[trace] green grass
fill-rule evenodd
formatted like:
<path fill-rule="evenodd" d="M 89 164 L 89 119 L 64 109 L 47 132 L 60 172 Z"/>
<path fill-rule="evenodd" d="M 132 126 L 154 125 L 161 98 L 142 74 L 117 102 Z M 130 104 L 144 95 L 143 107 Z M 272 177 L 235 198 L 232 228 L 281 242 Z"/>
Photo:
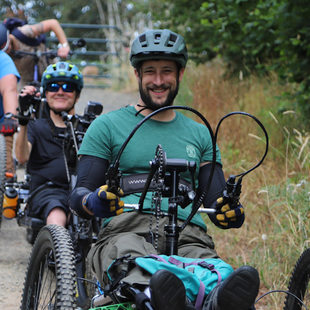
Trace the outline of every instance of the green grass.
<path fill-rule="evenodd" d="M 308 223 L 310 212 L 310 157 L 310 134 L 302 131 L 303 125 L 295 119 L 297 114 L 279 110 L 281 95 L 288 86 L 279 84 L 274 75 L 264 79 L 253 76 L 246 80 L 225 80 L 222 75 L 223 71 L 220 63 L 195 67 L 189 67 L 186 80 L 189 86 L 188 92 L 192 98 L 190 105 L 200 111 L 212 123 L 214 128 L 221 117 L 230 112 L 240 110 L 253 114 L 263 123 L 268 132 L 270 145 L 268 154 L 264 164 L 244 178 L 241 199 L 246 211 L 246 220 L 242 228 L 235 230 L 219 230 L 206 218 L 210 234 L 213 236 L 219 255 L 236 268 L 244 264 L 251 264 L 259 270 L 261 281 L 260 295 L 268 291 L 276 289 L 287 289 L 289 277 L 295 263 L 304 248 L 308 247 L 310 242 L 310 231 Z M 223 122 L 220 131 L 218 143 L 221 150 L 226 178 L 231 174 L 236 174 L 244 171 L 258 162 L 263 154 L 265 145 L 264 135 L 250 118 L 234 117 Z M 257 309 L 282 309 L 285 296 L 279 293 L 275 293 L 263 298 L 257 305 Z M 294 128 L 298 123 L 301 128 Z"/>

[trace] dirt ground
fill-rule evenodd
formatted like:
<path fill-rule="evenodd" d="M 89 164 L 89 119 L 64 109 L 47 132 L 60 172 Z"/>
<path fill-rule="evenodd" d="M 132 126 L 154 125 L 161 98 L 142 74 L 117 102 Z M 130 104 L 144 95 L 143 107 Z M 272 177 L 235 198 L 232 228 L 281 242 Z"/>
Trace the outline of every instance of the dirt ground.
<path fill-rule="evenodd" d="M 3 219 L 0 231 L 0 309 L 11 310 L 19 309 L 25 274 L 27 265 L 31 250 L 31 245 L 26 240 L 26 228 L 18 226 L 16 219 L 8 220 Z M 90 89 L 84 89 L 81 95 L 76 111 L 79 114 L 83 113 L 84 108 L 89 100 L 99 102 L 103 104 L 105 113 L 128 104 L 133 104 L 137 102 L 138 93 L 117 92 L 107 89 Z M 18 169 L 18 180 L 22 180 L 23 176 L 23 169 Z"/>

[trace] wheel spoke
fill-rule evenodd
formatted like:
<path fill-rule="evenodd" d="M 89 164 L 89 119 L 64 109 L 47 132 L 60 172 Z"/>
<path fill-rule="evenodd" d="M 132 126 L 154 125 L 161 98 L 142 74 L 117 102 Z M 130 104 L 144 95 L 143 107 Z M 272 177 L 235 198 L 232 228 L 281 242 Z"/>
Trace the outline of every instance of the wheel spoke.
<path fill-rule="evenodd" d="M 40 309 L 51 309 L 49 305 L 55 305 L 56 303 L 56 298 L 55 300 L 56 292 L 56 279 L 54 271 L 50 269 L 50 267 L 51 253 L 49 252 L 46 256 L 45 263 L 44 261 L 43 277 L 43 281 L 41 291 L 41 297 L 42 301 L 40 303 Z"/>

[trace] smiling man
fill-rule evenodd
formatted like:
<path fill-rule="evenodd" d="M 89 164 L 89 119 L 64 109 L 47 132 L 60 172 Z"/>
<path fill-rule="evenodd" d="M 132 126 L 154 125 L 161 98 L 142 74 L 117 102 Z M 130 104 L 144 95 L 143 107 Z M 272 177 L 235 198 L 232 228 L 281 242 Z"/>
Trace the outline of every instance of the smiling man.
<path fill-rule="evenodd" d="M 162 60 L 155 61 L 145 61 L 139 68 L 135 70 L 135 73 L 139 83 L 140 99 L 140 105 L 145 105 L 148 109 L 153 111 L 161 107 L 168 106 L 172 105 L 175 98 L 178 92 L 179 84 L 182 79 L 184 71 L 184 68 L 179 69 L 176 63 L 172 61 Z"/>
<path fill-rule="evenodd" d="M 54 224 L 65 226 L 69 210 L 67 201 L 69 192 L 69 183 L 63 147 L 63 140 L 56 137 L 64 133 L 66 126 L 60 114 L 63 110 L 70 114 L 75 114 L 74 108 L 83 87 L 83 78 L 77 66 L 71 64 L 66 62 L 58 62 L 47 67 L 43 74 L 41 83 L 43 90 L 42 95 L 46 97 L 47 105 L 47 117 L 29 121 L 29 106 L 34 102 L 35 98 L 41 95 L 35 87 L 31 86 L 25 86 L 22 90 L 19 96 L 19 112 L 23 117 L 19 119 L 20 129 L 16 139 L 15 150 L 17 160 L 22 164 L 27 162 L 27 171 L 31 177 L 31 191 L 48 182 L 55 184 L 40 191 L 34 196 L 31 206 L 31 212 L 33 216 L 43 219 L 48 224 Z"/>
<path fill-rule="evenodd" d="M 132 212 L 124 207 L 124 202 L 128 204 L 138 204 L 144 183 L 134 193 L 126 191 L 124 197 L 121 189 L 117 195 L 110 192 L 106 182 L 106 173 L 110 163 L 114 163 L 116 157 L 130 133 L 144 117 L 162 107 L 173 105 L 185 68 L 188 57 L 186 46 L 183 37 L 167 29 L 147 31 L 136 38 L 132 44 L 130 58 L 139 86 L 140 97 L 137 103 L 103 115 L 97 118 L 88 129 L 79 151 L 81 158 L 79 163 L 77 184 L 71 196 L 70 207 L 82 217 L 90 218 L 94 216 L 104 218 L 104 225 L 97 242 L 90 252 L 89 257 L 97 277 L 101 284 L 110 284 L 119 291 L 115 295 L 129 294 L 131 288 L 143 290 L 136 299 L 137 309 L 144 310 L 141 300 L 151 303 L 153 310 L 177 310 L 194 309 L 193 300 L 187 299 L 183 282 L 174 274 L 166 270 L 160 270 L 152 275 L 144 273 L 137 267 L 130 269 L 123 257 L 134 257 L 165 253 L 165 227 L 168 223 L 168 198 L 164 197 L 161 201 L 161 214 L 155 216 L 155 207 L 152 192 L 148 192 L 144 201 L 142 212 Z M 138 179 L 141 174 L 148 174 L 150 170 L 149 162 L 153 159 L 157 146 L 161 145 L 168 158 L 177 158 L 196 162 L 196 175 L 198 194 L 206 187 L 210 176 L 213 146 L 207 126 L 200 124 L 172 109 L 168 109 L 156 114 L 139 128 L 128 143 L 122 154 L 119 167 L 123 176 L 132 175 Z M 259 278 L 256 270 L 249 266 L 241 266 L 211 292 L 204 300 L 203 310 L 247 310 L 251 308 L 258 292 Z M 244 207 L 238 202 L 234 205 L 224 202 L 222 198 L 225 182 L 219 149 L 216 148 L 216 165 L 211 185 L 203 203 L 205 207 L 214 208 L 216 212 L 209 215 L 212 222 L 222 229 L 238 228 L 244 223 Z M 179 256 L 191 258 L 218 258 L 212 239 L 207 233 L 206 224 L 200 215 L 196 214 L 179 236 L 178 251 Z M 187 218 L 192 209 L 187 202 L 178 207 L 178 218 L 181 223 Z M 110 266 L 117 259 L 115 278 L 111 279 Z M 191 181 L 190 171 L 181 174 L 187 183 Z"/>

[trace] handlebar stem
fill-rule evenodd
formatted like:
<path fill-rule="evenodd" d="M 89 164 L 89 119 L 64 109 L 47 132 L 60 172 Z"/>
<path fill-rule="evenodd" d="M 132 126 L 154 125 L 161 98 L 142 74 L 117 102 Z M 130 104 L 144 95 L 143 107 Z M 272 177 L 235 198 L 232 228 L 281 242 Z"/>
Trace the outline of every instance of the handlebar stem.
<path fill-rule="evenodd" d="M 168 201 L 169 202 L 168 211 L 168 215 L 169 221 L 168 225 L 165 226 L 166 240 L 166 249 L 165 251 L 167 255 L 177 255 L 178 253 L 178 241 L 180 228 L 177 224 L 177 216 L 178 206 L 176 200 L 177 202 L 177 188 L 178 184 L 177 180 L 179 179 L 178 175 L 179 171 L 177 171 L 179 167 L 175 167 L 171 173 L 172 174 L 171 181 L 171 190 L 172 194 Z"/>

